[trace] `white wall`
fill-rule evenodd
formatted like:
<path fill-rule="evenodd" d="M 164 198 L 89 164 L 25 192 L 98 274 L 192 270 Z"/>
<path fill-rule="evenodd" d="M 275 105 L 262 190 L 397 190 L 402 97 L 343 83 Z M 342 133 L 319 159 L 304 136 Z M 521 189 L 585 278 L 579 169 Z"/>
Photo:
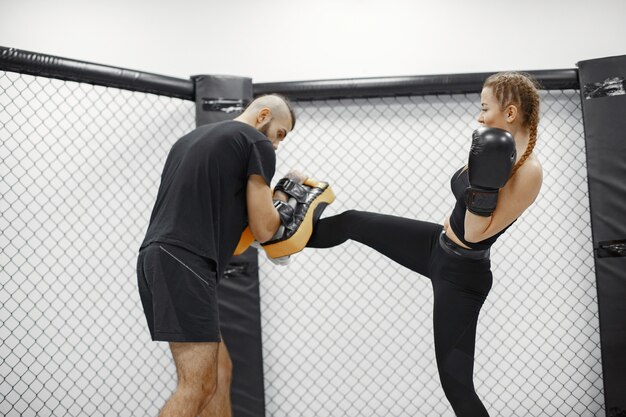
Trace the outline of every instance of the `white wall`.
<path fill-rule="evenodd" d="M 325 79 L 380 76 L 462 73 L 511 69 L 520 70 L 574 68 L 577 61 L 626 53 L 623 41 L 626 37 L 626 2 L 619 0 L 570 0 L 505 2 L 494 0 L 449 0 L 424 2 L 417 0 L 269 0 L 264 2 L 252 0 L 183 0 L 175 1 L 153 0 L 57 0 L 0 0 L 0 45 L 71 58 L 185 78 L 198 73 L 250 76 L 256 82 Z"/>

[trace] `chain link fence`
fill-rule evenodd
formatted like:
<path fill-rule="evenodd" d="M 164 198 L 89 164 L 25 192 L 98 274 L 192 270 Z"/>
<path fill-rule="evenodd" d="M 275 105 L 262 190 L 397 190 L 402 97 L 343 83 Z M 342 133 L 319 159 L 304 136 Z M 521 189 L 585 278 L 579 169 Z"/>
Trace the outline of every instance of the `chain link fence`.
<path fill-rule="evenodd" d="M 0 414 L 10 416 L 155 416 L 175 385 L 175 370 L 165 344 L 150 342 L 135 285 L 135 256 L 147 225 L 165 157 L 173 141 L 194 127 L 194 102 L 0 71 L 0 366 Z M 596 294 L 590 233 L 583 132 L 577 91 L 543 92 L 542 120 L 537 151 L 544 165 L 544 186 L 537 202 L 493 248 L 494 284 L 479 321 L 475 371 L 477 390 L 493 416 L 602 416 L 603 402 Z M 351 242 L 329 250 L 308 249 L 293 257 L 291 266 L 280 268 L 261 258 L 261 299 L 267 416 L 453 415 L 440 387 L 435 365 L 432 335 L 432 290 L 428 280 L 396 265 L 366 247 Z M 296 102 L 298 126 L 278 152 L 277 178 L 294 165 L 332 184 L 338 199 L 326 209 L 325 216 L 356 208 L 440 222 L 453 206 L 448 177 L 465 162 L 479 95 L 459 95 Z"/>
<path fill-rule="evenodd" d="M 584 138 L 578 91 L 542 92 L 542 115 L 537 152 L 544 166 L 544 185 L 538 200 L 495 245 L 492 254 L 495 283 L 479 318 L 474 383 L 492 416 L 603 416 L 603 401 L 597 306 L 585 165 Z M 290 267 L 279 268 L 264 260 L 261 264 L 263 338 L 267 407 L 270 416 L 454 416 L 440 386 L 435 361 L 432 332 L 432 289 L 429 281 L 358 243 L 348 242 L 340 247 L 322 250 L 308 249 L 294 257 Z M 331 183 L 338 199 L 326 209 L 325 216 L 353 208 L 439 222 L 450 212 L 455 202 L 448 183 L 453 172 L 465 164 L 479 109 L 479 94 L 299 102 L 298 128 L 279 151 L 279 174 L 294 165 Z"/>
<path fill-rule="evenodd" d="M 162 164 L 173 140 L 195 126 L 194 102 L 0 71 L 0 209 L 2 213 L 0 245 L 0 414 L 8 416 L 128 416 L 155 415 L 175 385 L 175 372 L 166 344 L 151 343 L 137 293 L 134 272 L 138 248 L 145 231 L 158 186 Z"/>

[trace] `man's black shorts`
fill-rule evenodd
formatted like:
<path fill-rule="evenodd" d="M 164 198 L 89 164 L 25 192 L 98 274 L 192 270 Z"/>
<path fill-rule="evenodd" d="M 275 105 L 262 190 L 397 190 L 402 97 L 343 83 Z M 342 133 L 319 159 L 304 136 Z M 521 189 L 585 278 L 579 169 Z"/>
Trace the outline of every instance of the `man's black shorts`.
<path fill-rule="evenodd" d="M 187 342 L 220 342 L 216 271 L 214 262 L 179 247 L 161 243 L 154 243 L 139 251 L 137 270 L 139 292 L 152 339 L 156 341 Z"/>

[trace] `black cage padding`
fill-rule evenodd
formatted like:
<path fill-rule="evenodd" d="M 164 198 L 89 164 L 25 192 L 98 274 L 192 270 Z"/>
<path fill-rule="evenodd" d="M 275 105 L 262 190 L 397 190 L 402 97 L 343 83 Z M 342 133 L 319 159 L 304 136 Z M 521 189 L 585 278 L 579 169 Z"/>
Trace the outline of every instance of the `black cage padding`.
<path fill-rule="evenodd" d="M 279 93 L 289 97 L 294 100 L 307 100 L 401 96 L 411 96 L 445 94 L 462 94 L 479 92 L 485 79 L 495 72 L 483 73 L 390 77 L 304 81 L 263 83 L 255 84 L 255 96 L 270 93 Z M 577 71 L 573 69 L 526 71 L 538 81 L 544 90 L 578 89 Z"/>
<path fill-rule="evenodd" d="M 151 93 L 190 100 L 194 100 L 194 86 L 193 81 L 149 73 L 92 63 L 5 47 L 0 47 L 0 69 L 32 75 L 117 88 L 133 91 Z"/>
<path fill-rule="evenodd" d="M 586 146 L 590 208 L 598 297 L 603 375 L 607 416 L 625 415 L 626 411 L 626 81 L 626 55 L 622 56 L 583 61 L 579 62 L 580 87 Z"/>
<path fill-rule="evenodd" d="M 459 94 L 479 92 L 485 79 L 490 75 L 498 71 L 477 73 L 390 77 L 381 77 L 322 80 L 256 83 L 252 84 L 254 96 L 272 93 L 282 94 L 293 100 L 313 100 L 397 96 L 411 96 L 445 94 Z M 0 69 L 32 75 L 120 88 L 129 90 L 146 92 L 189 100 L 196 100 L 195 79 L 189 80 L 92 63 L 0 46 Z M 578 69 L 556 69 L 554 70 L 531 70 L 526 72 L 534 76 L 545 90 L 578 89 Z"/>
<path fill-rule="evenodd" d="M 234 417 L 261 417 L 265 415 L 265 409 L 260 305 L 260 291 L 257 250 L 251 248 L 242 254 L 234 257 L 225 270 L 225 276 L 218 287 L 219 301 L 220 327 L 223 339 L 229 351 L 233 364 L 233 378 L 231 388 L 231 398 Z M 194 75 L 196 98 L 196 126 L 231 119 L 241 113 L 241 107 L 252 99 L 252 79 L 243 77 L 216 75 Z"/>

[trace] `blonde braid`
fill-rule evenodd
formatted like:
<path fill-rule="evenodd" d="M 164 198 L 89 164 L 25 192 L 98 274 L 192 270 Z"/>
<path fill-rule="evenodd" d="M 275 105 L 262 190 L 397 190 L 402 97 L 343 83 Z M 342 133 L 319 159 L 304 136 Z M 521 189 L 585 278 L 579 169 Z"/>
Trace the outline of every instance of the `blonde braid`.
<path fill-rule="evenodd" d="M 491 87 L 502 109 L 506 108 L 509 104 L 514 104 L 520 109 L 523 125 L 529 129 L 529 141 L 526 150 L 519 160 L 512 169 L 510 177 L 512 177 L 533 152 L 537 139 L 537 132 L 539 120 L 539 112 L 540 100 L 538 92 L 539 84 L 529 74 L 514 72 L 507 72 L 491 75 L 484 83 L 484 87 Z"/>
<path fill-rule="evenodd" d="M 530 130 L 530 136 L 528 144 L 526 149 L 524 153 L 519 160 L 513 167 L 510 176 L 511 178 L 523 164 L 533 151 L 537 140 L 537 124 L 531 125 Z"/>

